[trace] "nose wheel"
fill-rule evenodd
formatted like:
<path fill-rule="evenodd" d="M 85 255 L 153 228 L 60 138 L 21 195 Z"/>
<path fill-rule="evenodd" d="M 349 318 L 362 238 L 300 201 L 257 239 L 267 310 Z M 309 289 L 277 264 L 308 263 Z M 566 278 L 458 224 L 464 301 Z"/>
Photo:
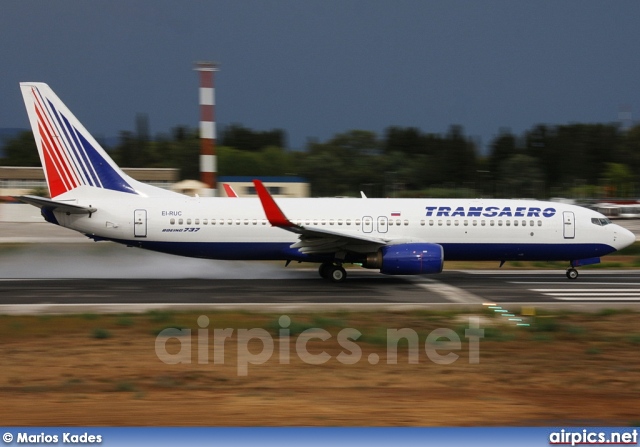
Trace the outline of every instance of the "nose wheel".
<path fill-rule="evenodd" d="M 566 270 L 566 275 L 568 279 L 573 280 L 577 279 L 579 275 L 578 271 L 574 268 L 570 268 Z"/>

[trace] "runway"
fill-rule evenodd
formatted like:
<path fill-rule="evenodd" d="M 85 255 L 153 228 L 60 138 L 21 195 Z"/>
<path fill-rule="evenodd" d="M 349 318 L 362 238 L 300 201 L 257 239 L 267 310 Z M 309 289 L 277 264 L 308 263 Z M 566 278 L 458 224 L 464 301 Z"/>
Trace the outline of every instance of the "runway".
<path fill-rule="evenodd" d="M 69 243 L 53 237 L 54 243 L 0 244 L 0 314 L 20 313 L 113 312 L 142 312 L 154 309 L 238 309 L 267 311 L 298 310 L 302 311 L 323 310 L 381 309 L 386 310 L 437 309 L 449 307 L 479 307 L 492 302 L 503 305 L 571 308 L 577 310 L 592 311 L 604 308 L 627 308 L 640 309 L 640 270 L 580 269 L 580 276 L 576 281 L 567 280 L 563 270 L 446 270 L 441 274 L 418 277 L 398 277 L 381 275 L 375 271 L 356 268 L 349 269 L 346 283 L 336 284 L 320 279 L 315 266 L 292 266 L 285 268 L 283 263 L 213 261 L 179 257 L 130 248 L 110 243 Z M 52 225 L 30 224 L 44 230 Z"/>
<path fill-rule="evenodd" d="M 640 271 L 583 271 L 577 281 L 567 280 L 563 271 L 446 271 L 439 275 L 424 277 L 390 277 L 363 270 L 352 270 L 346 283 L 336 284 L 320 279 L 314 269 L 301 269 L 288 272 L 288 279 L 144 279 L 140 278 L 54 279 L 0 279 L 0 314 L 51 312 L 55 313 L 78 312 L 134 312 L 170 308 L 176 310 L 201 309 L 241 309 L 279 312 L 285 310 L 395 310 L 457 308 L 477 308 L 492 302 L 505 306 L 531 306 L 592 311 L 604 308 L 621 308 L 640 309 Z"/>

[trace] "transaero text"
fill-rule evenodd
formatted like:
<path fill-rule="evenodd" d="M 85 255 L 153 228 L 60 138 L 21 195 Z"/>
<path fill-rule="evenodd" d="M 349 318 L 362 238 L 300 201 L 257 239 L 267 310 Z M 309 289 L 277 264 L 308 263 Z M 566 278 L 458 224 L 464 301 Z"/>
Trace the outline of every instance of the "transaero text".
<path fill-rule="evenodd" d="M 556 208 L 522 207 L 512 207 L 508 206 L 504 207 L 490 206 L 485 207 L 479 206 L 464 207 L 460 206 L 455 208 L 447 206 L 426 206 L 426 217 L 485 217 L 489 218 L 494 217 L 543 217 L 548 218 L 553 217 L 556 213 Z"/>

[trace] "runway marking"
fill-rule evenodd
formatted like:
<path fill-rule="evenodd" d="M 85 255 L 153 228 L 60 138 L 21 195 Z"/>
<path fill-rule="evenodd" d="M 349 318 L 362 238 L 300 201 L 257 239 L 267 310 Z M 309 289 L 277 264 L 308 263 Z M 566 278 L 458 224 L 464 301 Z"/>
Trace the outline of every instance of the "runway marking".
<path fill-rule="evenodd" d="M 635 297 L 596 296 L 591 297 L 587 296 L 569 297 L 571 296 L 561 296 L 549 295 L 559 300 L 568 301 L 640 301 L 640 295 Z"/>
<path fill-rule="evenodd" d="M 529 289 L 538 292 L 553 292 L 576 293 L 595 293 L 593 289 L 581 288 L 575 288 L 571 289 L 563 288 L 559 288 L 557 289 Z M 597 293 L 607 292 L 614 292 L 612 293 L 621 292 L 640 292 L 640 289 L 636 288 L 637 289 L 625 288 L 619 288 L 615 289 L 597 289 Z"/>
<path fill-rule="evenodd" d="M 601 289 L 575 288 L 558 288 L 556 289 L 528 289 L 559 300 L 570 301 L 640 301 L 640 289 L 636 288 Z"/>
<path fill-rule="evenodd" d="M 556 292 L 554 293 L 542 293 L 545 295 L 558 297 L 579 296 L 591 297 L 594 296 L 602 296 L 602 292 Z M 608 292 L 605 296 L 612 297 L 616 296 L 639 297 L 640 299 L 640 293 L 634 292 Z"/>
<path fill-rule="evenodd" d="M 430 292 L 435 293 L 452 302 L 466 304 L 481 304 L 484 300 L 478 296 L 465 290 L 443 283 L 439 281 L 427 278 L 409 278 L 409 281 L 422 288 Z"/>
<path fill-rule="evenodd" d="M 509 283 L 514 284 L 551 284 L 555 285 L 562 284 L 566 284 L 570 286 L 576 285 L 576 283 L 567 283 L 562 280 L 556 281 L 508 281 Z M 586 286 L 595 285 L 630 285 L 637 286 L 639 282 L 586 282 L 578 284 Z"/>
<path fill-rule="evenodd" d="M 196 311 L 201 312 L 238 310 L 270 313 L 291 312 L 329 312 L 338 310 L 355 311 L 389 311 L 396 312 L 411 311 L 437 308 L 448 309 L 455 308 L 458 304 L 448 303 L 418 303 L 414 302 L 398 303 L 293 303 L 276 302 L 278 303 L 110 303 L 88 304 L 63 304 L 49 303 L 0 305 L 0 315 L 74 314 L 89 313 L 109 314 L 126 312 L 127 313 L 142 313 L 159 310 L 168 311 Z"/>

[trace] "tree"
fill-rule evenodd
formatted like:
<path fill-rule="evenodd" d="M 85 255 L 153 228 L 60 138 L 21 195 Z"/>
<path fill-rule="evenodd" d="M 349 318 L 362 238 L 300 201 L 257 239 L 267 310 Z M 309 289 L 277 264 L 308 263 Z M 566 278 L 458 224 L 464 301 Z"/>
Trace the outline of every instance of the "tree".
<path fill-rule="evenodd" d="M 9 166 L 41 166 L 41 162 L 39 156 L 35 140 L 31 131 L 26 131 L 12 139 L 8 140 L 4 148 L 5 157 L 2 160 L 2 164 Z"/>
<path fill-rule="evenodd" d="M 498 172 L 499 168 L 503 162 L 512 156 L 517 154 L 518 150 L 516 143 L 516 138 L 509 130 L 501 129 L 500 133 L 491 144 L 489 159 L 487 168 L 490 172 L 491 177 L 495 178 L 499 174 Z"/>
<path fill-rule="evenodd" d="M 504 161 L 499 168 L 500 189 L 499 194 L 505 197 L 536 197 L 541 195 L 543 190 L 543 181 L 544 177 L 536 159 L 530 156 L 523 154 L 516 154 Z"/>
<path fill-rule="evenodd" d="M 604 180 L 609 190 L 610 195 L 616 197 L 629 197 L 634 190 L 634 177 L 630 169 L 627 165 L 619 163 L 606 163 L 606 167 L 603 173 Z"/>
<path fill-rule="evenodd" d="M 226 146 L 233 147 L 240 150 L 253 151 L 258 151 L 266 147 L 274 146 L 283 148 L 286 147 L 286 133 L 281 129 L 274 129 L 270 131 L 255 131 L 238 124 L 232 124 L 222 131 L 221 140 L 221 145 Z"/>

